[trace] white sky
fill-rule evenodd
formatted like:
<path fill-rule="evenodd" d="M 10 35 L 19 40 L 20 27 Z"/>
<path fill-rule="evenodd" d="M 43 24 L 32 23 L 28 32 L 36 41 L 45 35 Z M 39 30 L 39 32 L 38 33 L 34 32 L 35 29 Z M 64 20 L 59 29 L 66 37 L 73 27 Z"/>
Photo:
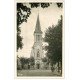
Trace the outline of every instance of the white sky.
<path fill-rule="evenodd" d="M 34 42 L 34 38 L 33 34 L 35 29 L 37 17 L 37 16 L 39 12 L 39 17 L 40 21 L 41 29 L 43 33 L 43 38 L 44 36 L 44 35 L 46 28 L 50 27 L 48 26 L 56 25 L 58 21 L 58 19 L 59 19 L 61 14 L 63 14 L 62 8 L 58 8 L 56 4 L 51 4 L 48 8 L 44 8 L 44 9 L 40 7 L 38 8 L 32 8 L 30 17 L 28 18 L 27 23 L 25 22 L 20 25 L 21 29 L 21 36 L 23 36 L 23 41 L 22 41 L 24 45 L 22 49 L 21 50 L 19 49 L 17 54 L 18 54 L 19 57 L 30 57 L 32 47 Z"/>

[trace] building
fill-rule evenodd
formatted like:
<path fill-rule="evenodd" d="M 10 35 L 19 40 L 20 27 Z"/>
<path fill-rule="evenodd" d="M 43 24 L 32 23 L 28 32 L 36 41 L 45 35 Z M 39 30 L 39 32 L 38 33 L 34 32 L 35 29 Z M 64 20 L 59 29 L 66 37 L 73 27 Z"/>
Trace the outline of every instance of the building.
<path fill-rule="evenodd" d="M 34 35 L 34 42 L 31 53 L 31 57 L 34 57 L 35 61 L 35 69 L 42 69 L 43 67 L 43 61 L 42 63 L 43 54 L 42 41 L 42 33 L 39 19 L 39 15 L 38 15 L 35 28 Z"/>

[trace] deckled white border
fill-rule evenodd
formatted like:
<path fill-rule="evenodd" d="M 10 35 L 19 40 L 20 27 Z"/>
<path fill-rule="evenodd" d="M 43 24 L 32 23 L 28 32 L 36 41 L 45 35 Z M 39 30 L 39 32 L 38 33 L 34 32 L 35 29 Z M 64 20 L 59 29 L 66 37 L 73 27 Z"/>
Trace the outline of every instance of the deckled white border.
<path fill-rule="evenodd" d="M 65 76 L 64 70 L 65 72 L 65 58 L 64 53 L 65 55 L 64 44 L 65 46 L 64 41 L 65 30 L 65 26 L 64 23 L 65 25 L 64 21 L 65 17 L 64 19 L 64 13 L 65 9 L 64 8 L 65 8 L 64 4 L 64 0 L 15 0 L 14 5 L 15 9 L 14 7 L 14 18 L 15 16 L 14 20 L 15 18 L 14 22 L 15 26 L 13 27 L 15 27 L 14 36 L 15 40 L 14 38 L 14 45 L 15 43 L 14 49 L 15 47 L 14 54 L 15 54 L 14 57 L 14 65 L 15 63 L 14 68 L 14 79 L 18 80 L 27 79 L 56 79 L 60 80 L 65 78 L 64 74 Z M 47 76 L 32 76 L 28 77 L 30 76 L 24 77 L 17 77 L 17 73 L 16 66 L 17 68 L 16 61 L 16 53 L 17 55 L 16 50 L 16 25 L 17 27 L 16 23 L 17 25 L 16 21 L 17 23 L 16 19 L 17 15 L 16 17 L 16 4 L 21 2 L 22 3 L 26 2 L 24 3 L 33 2 L 54 2 L 52 3 L 59 2 L 63 2 L 63 27 L 62 30 L 63 28 L 62 37 L 63 35 L 62 39 L 63 41 L 61 42 L 63 42 L 62 46 L 63 44 L 63 48 L 62 52 L 63 50 L 62 55 L 63 58 L 62 59 L 63 64 L 62 62 L 62 68 L 63 66 L 62 71 L 62 77 L 61 77 L 57 76 L 59 77 L 55 76 L 57 77 L 53 76 L 54 77 L 50 76 L 45 77 Z"/>

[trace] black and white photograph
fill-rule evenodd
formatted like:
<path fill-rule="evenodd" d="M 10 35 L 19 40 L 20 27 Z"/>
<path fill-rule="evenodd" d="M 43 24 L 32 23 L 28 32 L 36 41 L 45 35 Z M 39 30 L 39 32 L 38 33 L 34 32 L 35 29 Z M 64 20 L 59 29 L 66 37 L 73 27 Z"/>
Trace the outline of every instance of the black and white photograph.
<path fill-rule="evenodd" d="M 19 77 L 31 77 L 35 76 L 44 77 L 50 76 L 48 77 L 62 77 L 63 75 L 63 70 L 64 72 L 63 65 L 63 57 L 64 59 L 63 53 L 64 55 L 63 48 L 63 34 L 64 25 L 63 27 L 64 20 L 63 7 L 63 2 L 19 2 L 21 3 L 16 3 L 16 64 L 16 76 Z"/>
<path fill-rule="evenodd" d="M 80 36 L 79 38 L 80 32 L 80 7 L 80 0 L 0 0 L 0 80 L 80 80 Z"/>

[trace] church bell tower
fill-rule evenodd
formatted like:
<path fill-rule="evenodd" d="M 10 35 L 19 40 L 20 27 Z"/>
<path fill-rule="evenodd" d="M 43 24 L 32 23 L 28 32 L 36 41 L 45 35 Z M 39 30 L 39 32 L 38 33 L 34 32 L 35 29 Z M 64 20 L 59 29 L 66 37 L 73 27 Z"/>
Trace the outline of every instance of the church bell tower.
<path fill-rule="evenodd" d="M 33 56 L 35 60 L 35 68 L 37 69 L 41 69 L 43 65 L 42 62 L 43 55 L 42 44 L 42 33 L 39 19 L 39 13 L 38 15 L 35 28 L 34 35 L 34 44 L 32 48 L 31 54 L 32 58 Z"/>

